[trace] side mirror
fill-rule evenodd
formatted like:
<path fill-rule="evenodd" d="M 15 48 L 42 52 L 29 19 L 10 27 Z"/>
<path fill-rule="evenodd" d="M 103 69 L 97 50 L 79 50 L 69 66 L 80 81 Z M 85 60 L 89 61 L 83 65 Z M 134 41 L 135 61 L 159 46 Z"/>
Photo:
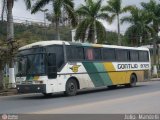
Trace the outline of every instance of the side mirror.
<path fill-rule="evenodd" d="M 56 78 L 57 78 L 57 71 L 56 58 L 56 54 L 54 53 L 49 53 L 48 56 L 48 71 L 47 69 L 48 73 L 48 78 L 53 78 L 51 79 Z"/>

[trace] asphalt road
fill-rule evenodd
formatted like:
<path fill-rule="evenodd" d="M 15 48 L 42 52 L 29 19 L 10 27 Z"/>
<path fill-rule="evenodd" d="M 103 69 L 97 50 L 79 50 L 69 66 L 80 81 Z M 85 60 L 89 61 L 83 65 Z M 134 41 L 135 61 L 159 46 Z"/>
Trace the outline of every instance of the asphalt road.
<path fill-rule="evenodd" d="M 137 87 L 131 88 L 126 88 L 122 87 L 112 90 L 108 90 L 107 88 L 103 88 L 96 90 L 84 91 L 80 92 L 77 96 L 69 97 L 65 97 L 64 95 L 60 94 L 53 95 L 52 97 L 48 98 L 43 97 L 43 95 L 39 94 L 28 94 L 24 95 L 8 96 L 5 97 L 1 96 L 0 99 L 0 114 L 6 113 L 23 114 L 25 113 L 30 114 L 34 113 L 38 114 L 45 113 L 45 114 L 56 113 L 82 114 L 92 114 L 97 113 L 95 114 L 124 113 L 160 113 L 160 81 L 149 81 L 151 82 L 138 83 Z"/>

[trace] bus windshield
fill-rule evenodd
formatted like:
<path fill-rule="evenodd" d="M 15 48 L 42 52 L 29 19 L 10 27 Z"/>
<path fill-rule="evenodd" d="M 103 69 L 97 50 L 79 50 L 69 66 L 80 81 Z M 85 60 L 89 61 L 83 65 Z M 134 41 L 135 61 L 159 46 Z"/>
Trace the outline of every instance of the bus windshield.
<path fill-rule="evenodd" d="M 17 69 L 18 67 L 17 73 L 18 71 L 17 76 L 34 75 L 38 75 L 45 74 L 46 69 L 45 62 L 45 54 L 30 54 L 32 55 L 19 56 L 17 62 Z"/>

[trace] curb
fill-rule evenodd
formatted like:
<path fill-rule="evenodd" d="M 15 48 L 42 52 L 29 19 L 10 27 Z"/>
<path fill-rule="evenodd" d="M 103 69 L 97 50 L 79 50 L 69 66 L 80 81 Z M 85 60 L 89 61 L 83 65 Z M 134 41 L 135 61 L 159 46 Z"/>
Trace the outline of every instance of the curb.
<path fill-rule="evenodd" d="M 154 78 L 149 81 L 160 81 L 160 78 Z"/>

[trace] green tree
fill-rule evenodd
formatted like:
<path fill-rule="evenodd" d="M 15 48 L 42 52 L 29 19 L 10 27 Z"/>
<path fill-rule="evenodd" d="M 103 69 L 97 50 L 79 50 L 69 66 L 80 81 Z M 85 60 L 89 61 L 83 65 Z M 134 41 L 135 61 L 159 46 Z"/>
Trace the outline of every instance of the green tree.
<path fill-rule="evenodd" d="M 74 12 L 74 5 L 73 0 L 40 0 L 36 2 L 32 9 L 32 13 L 35 13 L 39 11 L 39 10 L 50 2 L 52 2 L 53 6 L 53 12 L 56 24 L 57 38 L 59 40 L 60 40 L 59 27 L 59 23 L 62 13 L 62 9 L 66 12 L 68 16 L 71 21 L 73 27 L 74 25 L 74 28 L 77 24 L 77 20 L 76 16 Z"/>
<path fill-rule="evenodd" d="M 7 3 L 7 41 L 13 41 L 14 37 L 14 24 L 13 26 L 14 22 L 13 24 L 13 18 L 12 11 L 13 13 L 12 9 L 13 11 L 14 2 L 17 0 L 5 0 L 7 1 L 3 1 Z M 32 8 L 31 7 L 31 0 L 24 0 L 27 10 L 28 9 Z"/>
<path fill-rule="evenodd" d="M 147 3 L 143 2 L 142 1 L 141 5 L 146 12 L 150 13 L 150 18 L 153 25 L 154 26 L 152 26 L 156 35 L 158 35 L 160 23 L 160 4 L 159 4 L 154 0 L 149 0 L 151 1 Z"/>
<path fill-rule="evenodd" d="M 141 5 L 145 11 L 151 14 L 150 16 L 152 24 L 152 28 L 154 29 L 153 40 L 153 47 L 154 45 L 153 54 L 154 58 L 153 62 L 155 66 L 156 64 L 156 45 L 157 47 L 156 42 L 158 39 L 158 35 L 160 23 L 160 4 L 159 4 L 154 0 L 149 0 L 151 1 L 147 3 L 143 2 L 142 1 Z"/>
<path fill-rule="evenodd" d="M 99 20 L 102 19 L 107 19 L 108 17 L 108 15 L 103 13 L 101 13 L 102 0 L 95 1 L 93 0 L 86 0 L 85 5 L 81 5 L 77 10 L 76 12 L 79 16 L 83 16 L 83 20 L 81 21 L 80 22 L 77 28 L 76 33 L 75 39 L 77 40 L 81 40 L 83 43 L 85 40 L 87 35 L 87 40 L 90 42 L 96 43 L 98 41 L 98 42 L 105 41 L 106 39 L 106 31 L 103 25 Z M 96 40 L 97 38 L 97 41 Z"/>
<path fill-rule="evenodd" d="M 9 63 L 11 69 L 12 68 L 14 67 L 13 62 L 13 51 L 14 53 L 13 48 L 14 44 L 13 46 L 14 36 L 14 28 L 13 17 L 13 13 L 12 15 L 14 3 L 16 0 L 3 0 L 3 4 L 3 8 L 4 8 L 5 5 L 8 7 L 7 8 L 7 41 L 10 52 L 10 65 Z M 28 10 L 29 9 L 31 8 L 31 0 L 24 0 L 25 4 Z M 2 9 L 3 10 L 2 12 L 3 14 L 5 9 Z M 1 68 L 0 71 L 3 71 L 1 70 L 2 68 L 0 67 Z M 0 80 L 1 82 L 1 78 Z M 5 4 L 4 3 L 7 3 Z"/>
<path fill-rule="evenodd" d="M 132 25 L 127 29 L 126 33 L 127 33 L 131 36 L 130 40 L 131 38 L 131 43 L 134 47 L 136 44 L 136 46 L 146 42 L 144 38 L 152 33 L 153 33 L 153 29 L 149 26 L 149 24 L 151 20 L 150 19 L 150 15 L 152 14 L 145 12 L 146 11 L 140 9 L 136 7 L 132 7 L 132 9 L 130 9 L 130 14 L 131 14 L 130 16 L 126 16 L 121 19 L 121 23 L 123 24 L 124 23 L 129 23 Z"/>
<path fill-rule="evenodd" d="M 121 45 L 122 44 L 120 32 L 120 14 L 121 14 L 129 10 L 129 8 L 130 10 L 132 6 L 127 6 L 123 8 L 122 7 L 122 0 L 109 0 L 108 2 L 107 0 L 107 5 L 102 7 L 102 11 L 104 12 L 105 11 L 109 13 L 110 15 L 111 13 L 110 19 L 108 19 L 106 20 L 110 23 L 114 23 L 113 22 L 117 17 L 117 24 L 118 38 L 118 45 Z"/>

